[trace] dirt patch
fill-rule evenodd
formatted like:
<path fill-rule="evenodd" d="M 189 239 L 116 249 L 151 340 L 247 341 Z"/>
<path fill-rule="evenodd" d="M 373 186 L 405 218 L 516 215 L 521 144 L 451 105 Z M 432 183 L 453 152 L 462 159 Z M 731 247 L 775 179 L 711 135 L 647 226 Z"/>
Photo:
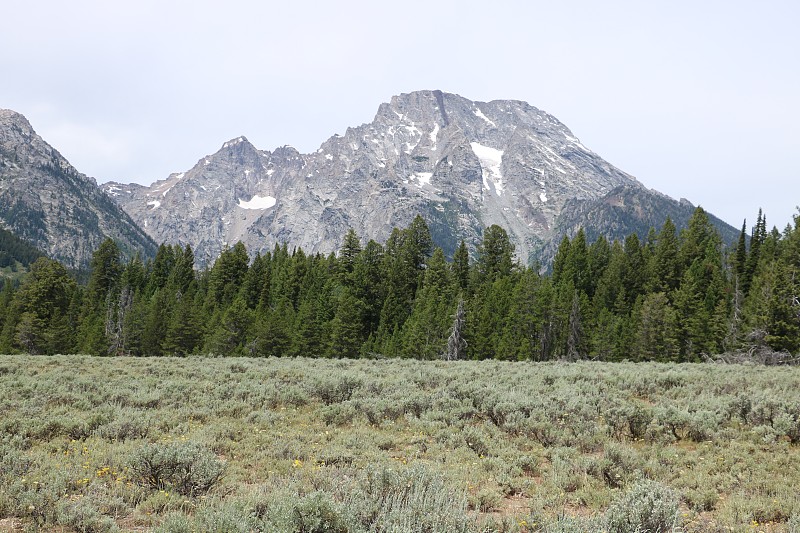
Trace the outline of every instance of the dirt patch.
<path fill-rule="evenodd" d="M 0 532 L 4 533 L 9 532 L 23 531 L 24 529 L 21 521 L 17 518 L 6 518 L 4 519 L 0 519 Z"/>

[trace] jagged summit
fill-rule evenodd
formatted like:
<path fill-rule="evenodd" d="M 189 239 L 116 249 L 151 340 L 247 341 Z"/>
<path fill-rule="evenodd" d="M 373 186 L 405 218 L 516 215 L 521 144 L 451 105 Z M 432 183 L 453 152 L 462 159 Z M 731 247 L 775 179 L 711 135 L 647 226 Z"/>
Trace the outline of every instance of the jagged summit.
<path fill-rule="evenodd" d="M 155 244 L 131 219 L 121 208 L 100 191 L 94 180 L 78 172 L 65 158 L 38 135 L 24 116 L 11 110 L 3 109 L 0 113 L 0 225 L 72 268 L 87 268 L 94 251 L 106 236 L 118 241 L 124 252 L 130 254 L 140 250 L 145 257 L 155 252 Z"/>
<path fill-rule="evenodd" d="M 527 103 L 514 100 L 479 102 L 441 91 L 429 90 L 397 95 L 380 105 L 373 120 L 326 139 L 316 151 L 305 155 L 286 145 L 271 152 L 257 150 L 243 136 L 224 143 L 221 151 L 203 158 L 192 168 L 146 187 L 108 183 L 104 187 L 156 241 L 192 244 L 200 263 L 212 261 L 224 247 L 241 239 L 253 253 L 270 249 L 277 243 L 286 242 L 310 252 L 336 251 L 349 227 L 367 239 L 386 240 L 393 227 L 407 225 L 416 214 L 423 214 L 435 239 L 449 254 L 462 238 L 474 248 L 486 226 L 497 223 L 508 230 L 521 261 L 533 260 L 564 229 L 559 226 L 568 205 L 588 205 L 624 185 L 638 195 L 652 195 L 635 178 L 621 171 L 584 146 L 568 128 L 551 115 Z M 583 208 L 597 217 L 598 209 Z"/>

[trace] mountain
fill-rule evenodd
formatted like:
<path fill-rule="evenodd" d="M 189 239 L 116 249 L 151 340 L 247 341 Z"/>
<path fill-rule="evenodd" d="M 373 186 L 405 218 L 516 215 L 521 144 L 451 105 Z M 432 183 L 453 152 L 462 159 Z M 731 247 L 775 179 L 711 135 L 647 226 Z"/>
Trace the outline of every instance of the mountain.
<path fill-rule="evenodd" d="M 477 102 L 439 91 L 422 91 L 396 96 L 380 106 L 373 121 L 327 139 L 315 153 L 302 154 L 287 145 L 271 152 L 258 150 L 244 136 L 228 141 L 214 154 L 201 158 L 193 168 L 147 186 L 108 183 L 102 187 L 158 242 L 191 244 L 200 263 L 213 261 L 223 248 L 241 239 L 251 252 L 270 250 L 276 243 L 287 242 L 308 252 L 336 251 L 350 226 L 363 237 L 384 241 L 394 227 L 407 225 L 417 213 L 426 219 L 434 239 L 449 255 L 462 238 L 474 249 L 486 225 L 497 224 L 507 229 L 522 262 L 543 258 L 549 243 L 577 224 L 589 224 L 617 205 L 613 193 L 624 189 L 626 199 L 638 205 L 653 205 L 657 212 L 629 214 L 609 236 L 623 236 L 643 223 L 664 224 L 660 204 L 678 208 L 681 204 L 647 188 L 588 149 L 556 118 L 524 102 L 508 100 Z"/>
<path fill-rule="evenodd" d="M 140 250 L 145 256 L 154 255 L 156 246 L 153 240 L 137 226 L 128 214 L 99 188 L 94 180 L 80 173 L 60 154 L 37 135 L 25 117 L 15 111 L 0 109 L 0 225 L 22 239 L 73 269 L 88 268 L 93 252 L 107 236 L 115 239 L 126 256 Z"/>

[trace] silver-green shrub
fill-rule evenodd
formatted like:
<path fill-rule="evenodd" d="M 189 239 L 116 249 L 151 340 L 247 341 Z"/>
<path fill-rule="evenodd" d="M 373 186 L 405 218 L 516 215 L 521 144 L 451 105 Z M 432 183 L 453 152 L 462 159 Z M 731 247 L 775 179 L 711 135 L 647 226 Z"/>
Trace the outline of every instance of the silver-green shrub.
<path fill-rule="evenodd" d="M 788 533 L 800 533 L 800 512 L 795 512 L 788 521 L 787 525 Z"/>
<path fill-rule="evenodd" d="M 173 490 L 187 496 L 194 496 L 206 493 L 218 482 L 224 472 L 224 464 L 212 451 L 195 443 L 176 443 L 168 444 L 152 443 L 141 447 L 132 454 L 129 465 L 134 479 L 141 484 L 154 489 Z"/>
<path fill-rule="evenodd" d="M 636 484 L 630 491 L 614 502 L 609 508 L 606 514 L 607 529 L 609 533 L 665 533 L 676 531 L 678 524 L 678 513 L 679 497 L 673 490 L 657 482 L 644 480 Z"/>

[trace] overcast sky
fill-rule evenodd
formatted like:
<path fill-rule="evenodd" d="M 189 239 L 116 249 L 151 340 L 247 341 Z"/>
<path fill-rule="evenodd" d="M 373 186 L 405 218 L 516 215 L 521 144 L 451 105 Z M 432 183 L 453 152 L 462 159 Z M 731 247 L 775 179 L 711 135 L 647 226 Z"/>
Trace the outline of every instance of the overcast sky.
<path fill-rule="evenodd" d="M 684 197 L 738 227 L 746 217 L 750 226 L 762 206 L 769 225 L 786 226 L 800 201 L 800 1 L 782 1 L 502 1 L 294 1 L 4 0 L 0 20 L 0 106 L 24 113 L 38 133 L 83 172 L 99 180 L 147 183 L 187 169 L 232 137 L 244 135 L 261 150 L 288 144 L 310 153 L 331 135 L 372 120 L 379 104 L 402 92 L 438 88 L 474 100 L 521 99 L 556 116 L 588 147 L 647 186 L 677 198 Z"/>

